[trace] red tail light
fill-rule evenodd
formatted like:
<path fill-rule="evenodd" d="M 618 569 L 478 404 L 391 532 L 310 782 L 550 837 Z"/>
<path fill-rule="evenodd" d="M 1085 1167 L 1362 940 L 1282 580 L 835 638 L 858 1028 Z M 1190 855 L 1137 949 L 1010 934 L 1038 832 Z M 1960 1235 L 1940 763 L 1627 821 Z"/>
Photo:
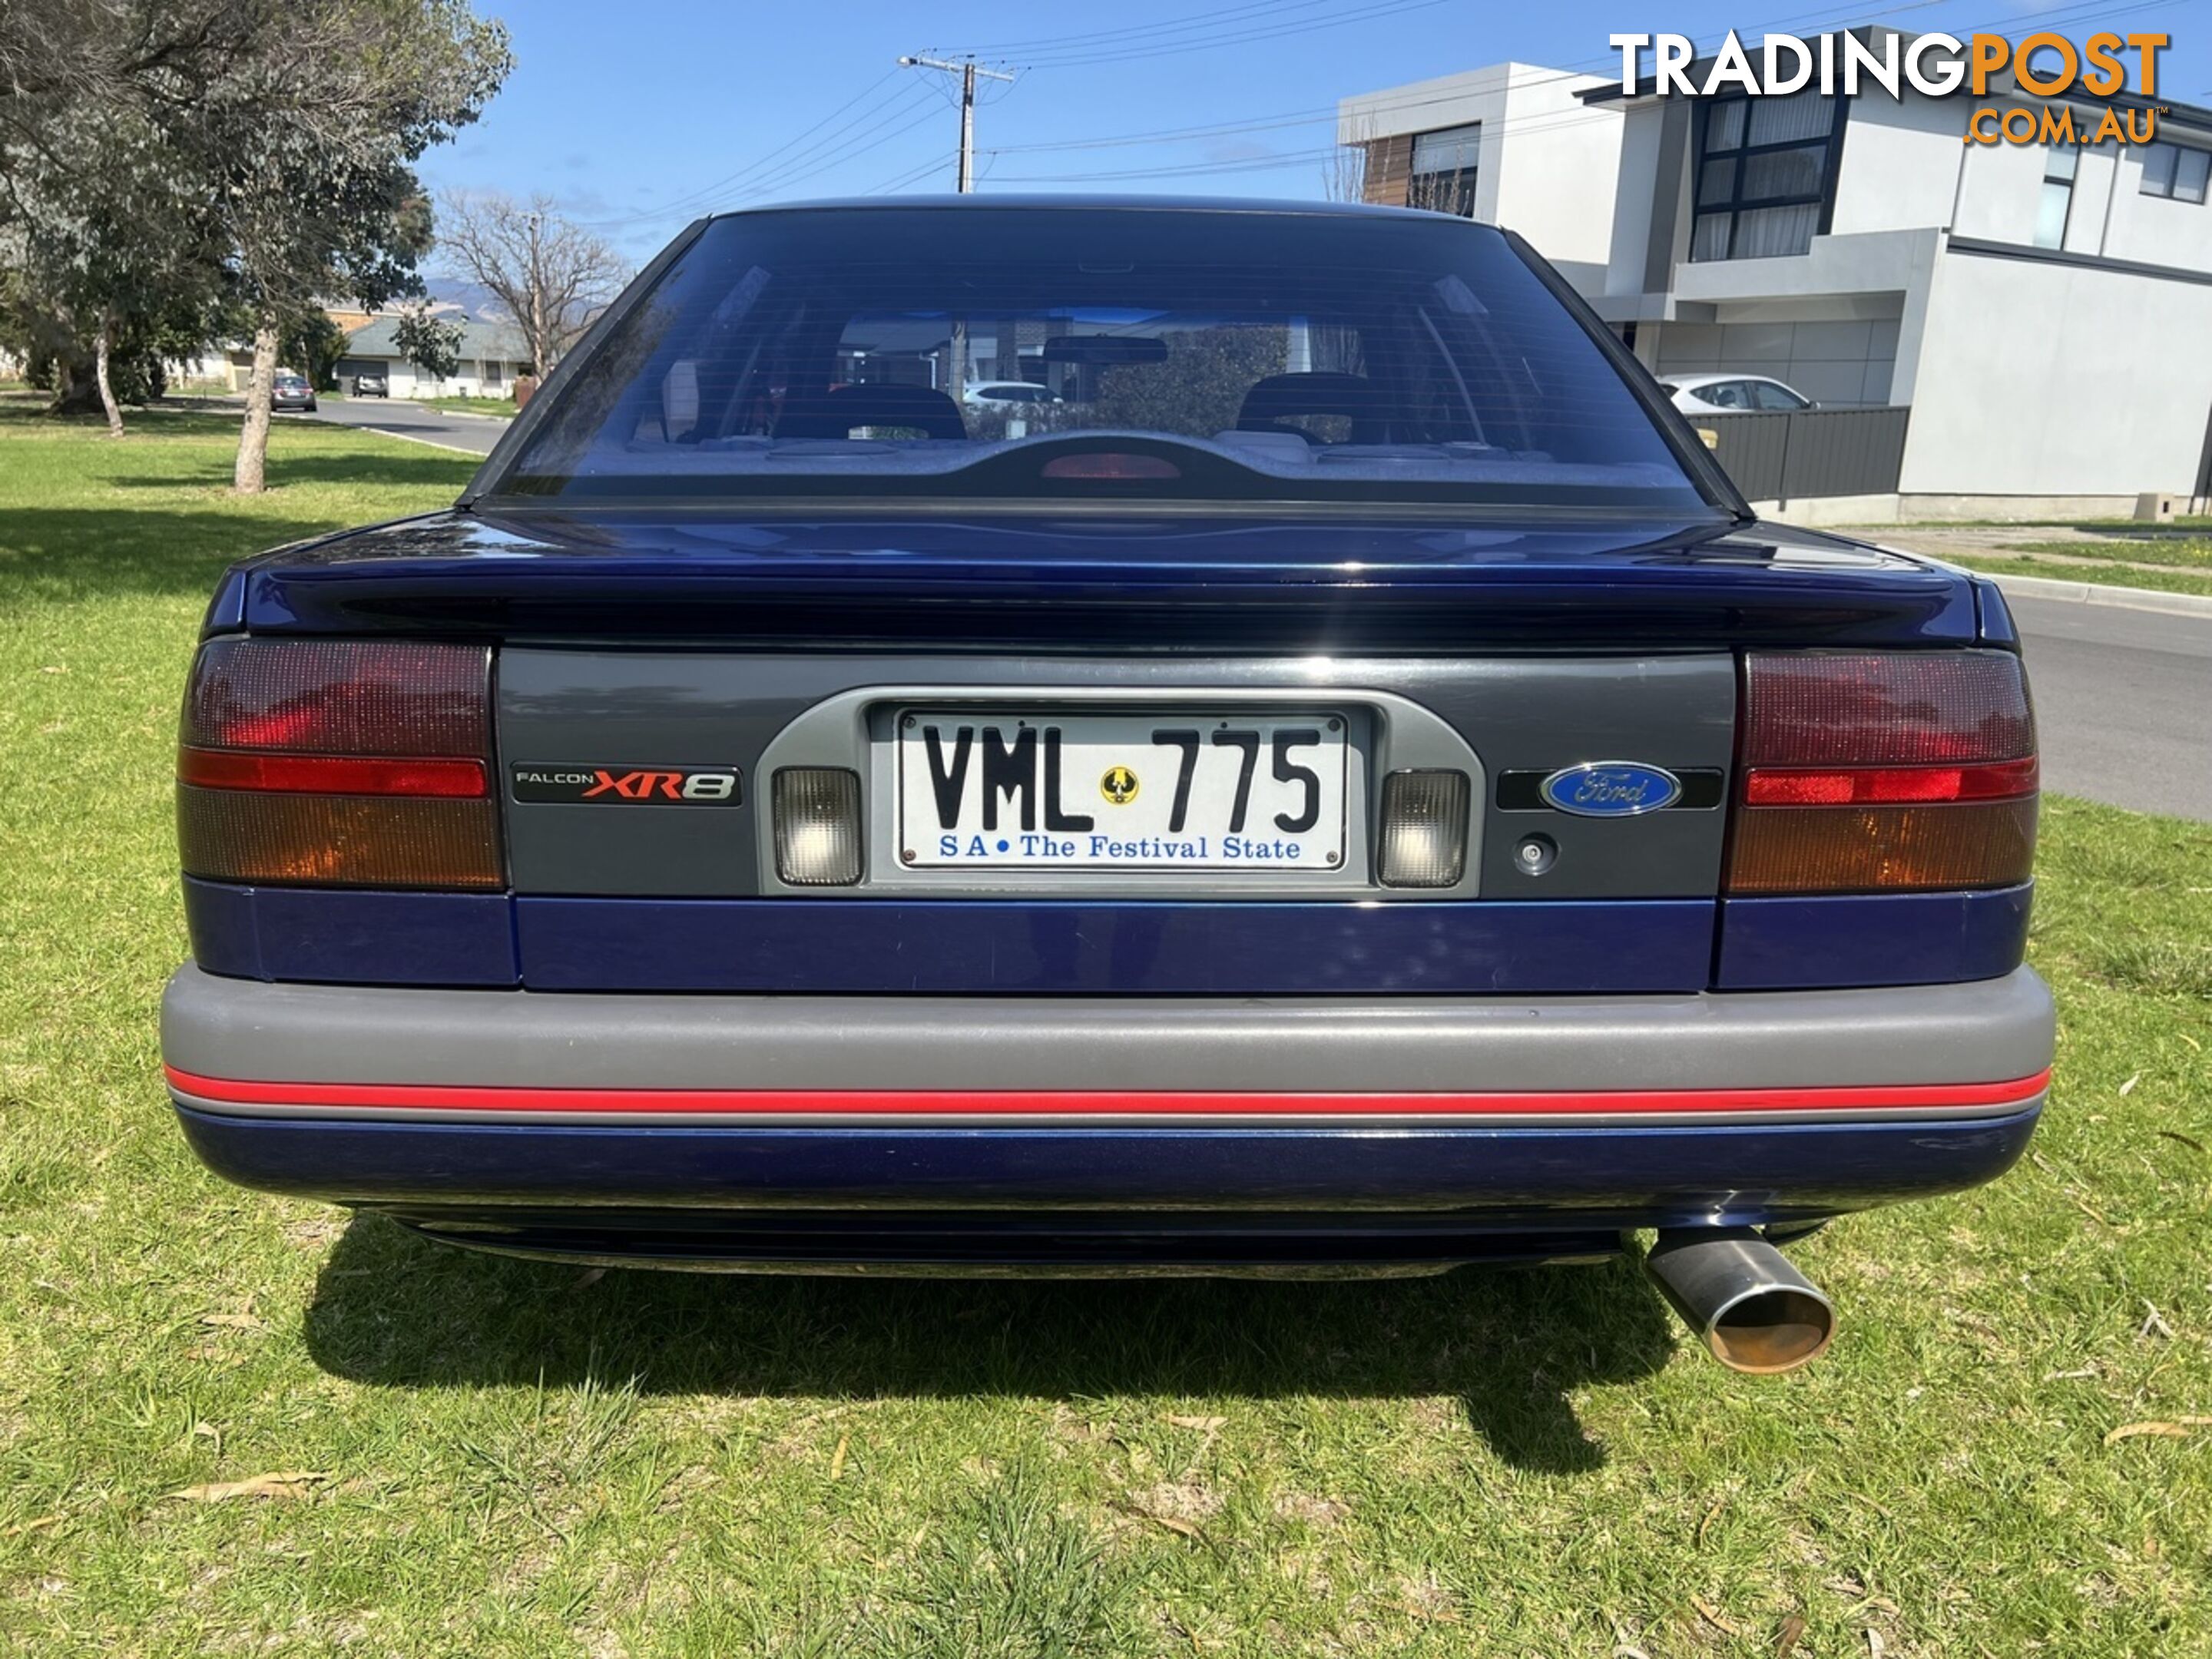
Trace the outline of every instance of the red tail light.
<path fill-rule="evenodd" d="M 186 695 L 178 769 L 179 843 L 185 873 L 217 880 L 479 890 L 503 885 L 495 804 L 490 787 L 489 652 L 483 647 L 386 642 L 221 639 L 202 648 Z"/>
<path fill-rule="evenodd" d="M 1746 660 L 1741 779 L 1725 888 L 1736 894 L 1882 891 L 2008 886 L 2027 880 L 2033 862 L 2039 781 L 2033 719 L 2019 658 L 1995 650 L 1911 653 L 1752 653 Z"/>

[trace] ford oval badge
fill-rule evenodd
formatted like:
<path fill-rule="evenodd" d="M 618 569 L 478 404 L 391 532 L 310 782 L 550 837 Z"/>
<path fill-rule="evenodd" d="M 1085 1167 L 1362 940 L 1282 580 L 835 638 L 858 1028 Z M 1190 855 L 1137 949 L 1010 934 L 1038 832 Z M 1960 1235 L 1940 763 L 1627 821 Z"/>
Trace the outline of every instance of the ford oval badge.
<path fill-rule="evenodd" d="M 1680 799 L 1682 784 L 1674 774 L 1655 766 L 1628 761 L 1598 761 L 1563 769 L 1546 778 L 1540 787 L 1541 796 L 1554 808 L 1571 814 L 1595 817 L 1623 817 L 1638 816 L 1663 809 Z"/>

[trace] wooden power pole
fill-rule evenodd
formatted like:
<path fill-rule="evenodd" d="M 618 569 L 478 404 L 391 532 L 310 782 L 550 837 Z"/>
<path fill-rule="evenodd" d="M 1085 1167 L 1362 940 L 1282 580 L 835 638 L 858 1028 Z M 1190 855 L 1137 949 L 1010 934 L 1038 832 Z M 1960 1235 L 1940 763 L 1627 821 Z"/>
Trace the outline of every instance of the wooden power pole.
<path fill-rule="evenodd" d="M 972 58 L 957 62 L 921 56 L 902 56 L 897 60 L 900 66 L 920 67 L 961 76 L 960 135 L 956 188 L 960 194 L 973 191 L 973 155 L 974 112 L 977 80 L 982 78 L 1010 82 L 1015 79 L 1013 74 L 980 68 Z"/>
<path fill-rule="evenodd" d="M 960 130 L 956 189 L 962 195 L 973 192 L 974 109 L 978 77 L 1012 82 L 1013 74 L 980 68 L 972 58 L 956 62 L 917 55 L 900 57 L 897 64 L 961 76 Z M 954 322 L 948 346 L 947 388 L 956 399 L 962 397 L 969 369 L 967 330 L 963 321 Z"/>

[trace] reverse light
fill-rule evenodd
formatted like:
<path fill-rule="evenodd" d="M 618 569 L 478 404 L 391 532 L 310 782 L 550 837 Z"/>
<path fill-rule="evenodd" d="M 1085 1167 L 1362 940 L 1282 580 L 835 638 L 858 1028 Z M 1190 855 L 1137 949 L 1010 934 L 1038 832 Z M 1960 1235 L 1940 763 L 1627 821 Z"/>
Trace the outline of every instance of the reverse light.
<path fill-rule="evenodd" d="M 1753 653 L 1746 658 L 1742 769 L 1725 888 L 1735 894 L 1892 891 L 2002 887 L 2026 882 L 2032 871 L 2039 781 L 2032 713 L 2020 659 L 2008 653 L 1980 650 L 1853 653 Z"/>
<path fill-rule="evenodd" d="M 775 771 L 772 787 L 776 868 L 780 878 L 788 884 L 807 886 L 848 886 L 860 881 L 863 867 L 860 779 L 856 772 L 836 768 L 785 768 Z"/>
<path fill-rule="evenodd" d="M 179 835 L 184 872 L 208 879 L 256 883 L 482 890 L 504 884 L 495 805 L 490 788 L 490 653 L 485 647 L 401 642 L 228 639 L 210 642 L 197 659 L 186 696 L 178 763 Z"/>
<path fill-rule="evenodd" d="M 1401 888 L 1443 888 L 1458 884 L 1465 868 L 1470 789 L 1468 775 L 1454 770 L 1403 770 L 1389 774 L 1384 783 L 1378 872 L 1383 885 Z"/>

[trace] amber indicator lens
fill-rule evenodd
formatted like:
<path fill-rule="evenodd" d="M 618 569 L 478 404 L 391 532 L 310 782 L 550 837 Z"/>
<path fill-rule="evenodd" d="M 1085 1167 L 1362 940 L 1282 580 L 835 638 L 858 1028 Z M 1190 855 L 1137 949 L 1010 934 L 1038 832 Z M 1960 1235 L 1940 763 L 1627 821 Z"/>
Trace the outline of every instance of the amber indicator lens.
<path fill-rule="evenodd" d="M 1741 823 L 1730 866 L 1729 890 L 1738 893 L 1867 892 L 2012 886 L 2027 880 L 2032 872 L 2037 803 L 2033 796 L 2002 803 L 1899 807 L 1750 809 Z"/>
<path fill-rule="evenodd" d="M 184 873 L 212 880 L 340 886 L 490 889 L 503 885 L 495 805 L 489 798 L 472 800 L 260 793 L 186 786 L 178 791 L 179 848 Z"/>

